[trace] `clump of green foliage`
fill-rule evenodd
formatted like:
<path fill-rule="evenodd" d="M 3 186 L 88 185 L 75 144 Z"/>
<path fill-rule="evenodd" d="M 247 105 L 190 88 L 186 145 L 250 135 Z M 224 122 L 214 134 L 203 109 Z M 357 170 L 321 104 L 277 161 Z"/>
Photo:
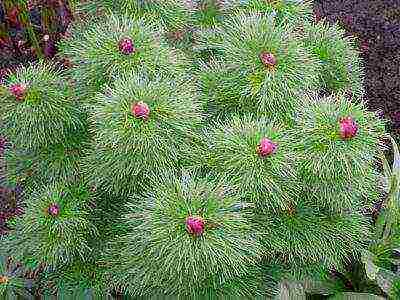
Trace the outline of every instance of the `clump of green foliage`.
<path fill-rule="evenodd" d="M 337 27 L 312 23 L 309 4 L 283 1 L 192 1 L 174 6 L 176 1 L 100 1 L 106 12 L 100 17 L 75 27 L 71 38 L 62 42 L 62 54 L 73 62 L 72 70 L 62 74 L 43 63 L 21 69 L 7 81 L 4 90 L 5 107 L 0 108 L 0 123 L 5 124 L 3 132 L 13 146 L 6 151 L 9 178 L 25 186 L 25 214 L 12 221 L 10 233 L 2 242 L 13 256 L 26 263 L 30 260 L 47 266 L 41 281 L 71 294 L 71 286 L 78 286 L 80 292 L 130 295 L 136 297 L 175 297 L 192 299 L 241 297 L 251 299 L 285 293 L 282 287 L 288 282 L 307 283 L 326 278 L 329 273 L 343 271 L 348 263 L 369 247 L 372 235 L 370 218 L 363 212 L 379 198 L 379 173 L 374 165 L 382 147 L 380 140 L 384 133 L 384 123 L 362 103 L 362 73 L 360 63 L 352 44 Z M 167 35 L 184 29 L 194 33 L 184 50 Z"/>

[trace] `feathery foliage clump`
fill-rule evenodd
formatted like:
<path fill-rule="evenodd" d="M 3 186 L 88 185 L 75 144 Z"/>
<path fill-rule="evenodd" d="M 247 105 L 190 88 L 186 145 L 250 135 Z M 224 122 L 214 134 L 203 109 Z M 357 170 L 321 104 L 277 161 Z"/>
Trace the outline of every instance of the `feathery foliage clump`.
<path fill-rule="evenodd" d="M 325 270 L 342 269 L 344 264 L 352 255 L 356 255 L 367 243 L 369 236 L 369 225 L 366 219 L 359 213 L 335 214 L 319 209 L 309 201 L 308 196 L 300 194 L 296 200 L 296 204 L 288 210 L 279 213 L 255 214 L 253 225 L 260 233 L 260 240 L 266 251 L 273 254 L 269 257 L 270 262 L 274 263 L 278 262 L 286 267 L 285 273 L 279 276 L 286 277 L 295 277 L 302 279 L 309 275 L 305 267 L 316 265 Z"/>
<path fill-rule="evenodd" d="M 150 80 L 146 76 L 133 74 L 123 75 L 116 79 L 113 87 L 106 90 L 104 94 L 98 94 L 91 108 L 89 119 L 92 125 L 91 130 L 93 137 L 93 149 L 85 159 L 84 164 L 86 172 L 92 184 L 110 192 L 122 193 L 138 191 L 151 179 L 158 176 L 164 171 L 169 169 L 174 170 L 185 164 L 184 160 L 189 161 L 191 153 L 196 147 L 196 127 L 200 125 L 201 118 L 193 89 L 190 84 L 183 79 L 173 82 L 169 76 L 159 77 Z M 149 114 L 147 118 L 141 118 L 134 115 L 133 109 L 139 102 L 148 106 Z"/>
<path fill-rule="evenodd" d="M 361 66 L 361 60 L 355 47 L 355 43 L 354 39 L 345 35 L 345 31 L 337 25 L 329 25 L 325 22 L 321 21 L 316 24 L 312 23 L 306 23 L 304 28 L 305 32 L 305 36 L 304 40 L 306 46 L 321 63 L 319 71 L 321 86 L 326 92 L 332 93 L 345 92 L 355 100 L 359 100 L 363 95 L 363 90 L 362 79 L 364 75 Z"/>
<path fill-rule="evenodd" d="M 303 91 L 316 88 L 318 63 L 304 48 L 298 34 L 292 30 L 290 25 L 277 26 L 275 20 L 272 16 L 263 16 L 259 14 L 238 15 L 226 21 L 218 32 L 220 38 L 215 41 L 214 48 L 219 50 L 222 54 L 220 59 L 205 66 L 200 72 L 201 88 L 209 99 L 210 105 L 216 115 L 225 115 L 229 113 L 240 113 L 249 112 L 276 118 L 281 121 L 289 122 L 296 106 L 300 104 L 299 94 Z M 264 61 L 263 55 L 270 55 L 270 62 Z"/>
<path fill-rule="evenodd" d="M 61 44 L 62 53 L 74 66 L 65 74 L 58 73 L 43 63 L 24 69 L 9 77 L 4 89 L 5 109 L 0 108 L 1 135 L 5 135 L 11 145 L 4 151 L 8 181 L 24 185 L 25 214 L 9 222 L 10 232 L 3 241 L 5 251 L 23 262 L 42 263 L 47 266 L 39 280 L 49 293 L 64 291 L 69 295 L 96 293 L 149 298 L 230 299 L 274 296 L 287 280 L 306 284 L 340 270 L 367 248 L 371 235 L 371 220 L 364 212 L 377 201 L 380 191 L 375 159 L 381 148 L 380 138 L 384 135 L 384 123 L 367 110 L 362 100 L 362 69 L 352 42 L 336 27 L 311 22 L 309 1 L 203 1 L 94 1 L 106 8 L 104 15 L 74 27 L 71 37 Z M 190 32 L 183 51 L 168 38 L 185 33 Z M 37 111 L 31 109 L 42 103 L 47 104 Z"/>
<path fill-rule="evenodd" d="M 185 5 L 184 1 L 172 0 L 133 0 L 123 1 L 101 0 L 90 1 L 90 2 L 81 4 L 84 8 L 86 10 L 90 12 L 97 11 L 101 9 L 112 12 L 116 12 L 133 16 L 135 17 L 140 16 L 149 19 L 159 19 L 165 27 L 178 29 L 185 26 L 188 18 L 188 5 Z"/>
<path fill-rule="evenodd" d="M 85 10 L 92 13 L 100 9 L 107 12 L 118 12 L 121 14 L 137 18 L 144 18 L 147 20 L 157 23 L 163 27 L 165 31 L 165 36 L 171 41 L 174 46 L 178 46 L 181 44 L 188 46 L 186 42 L 191 36 L 193 21 L 193 13 L 189 4 L 184 1 L 178 0 L 137 0 L 121 1 L 97 0 L 95 1 L 91 1 L 82 5 Z"/>
<path fill-rule="evenodd" d="M 96 237 L 97 233 L 97 229 L 92 226 L 88 217 L 90 214 L 90 196 L 88 191 L 84 186 L 80 185 L 69 187 L 58 184 L 39 187 L 31 191 L 26 191 L 25 204 L 25 214 L 15 220 L 15 227 L 9 237 L 8 246 L 12 247 L 12 254 L 21 261 L 28 259 L 54 266 L 68 264 L 78 257 L 84 260 L 90 256 L 91 249 L 90 244 L 90 239 Z"/>
<path fill-rule="evenodd" d="M 201 30 L 211 30 L 217 27 L 222 24 L 222 22 L 232 14 L 234 10 L 240 7 L 240 1 L 236 0 L 200 0 L 196 1 L 188 1 L 191 2 L 195 2 L 191 6 L 193 10 L 194 18 L 194 24 Z"/>
<path fill-rule="evenodd" d="M 66 182 L 72 182 L 80 176 L 79 167 L 85 141 L 87 126 L 86 115 L 81 105 L 74 97 L 69 85 L 64 78 L 64 74 L 55 66 L 40 61 L 39 63 L 20 68 L 18 72 L 9 76 L 3 91 L 4 98 L 0 110 L 0 121 L 1 127 L 0 134 L 11 141 L 10 148 L 4 155 L 6 165 L 7 179 L 10 183 L 17 184 L 23 183 L 27 186 L 43 185 L 60 181 Z"/>
<path fill-rule="evenodd" d="M 313 96 L 306 98 L 307 103 L 298 112 L 297 124 L 293 129 L 294 134 L 298 136 L 299 147 L 304 153 L 304 158 L 303 167 L 309 178 L 333 179 L 337 180 L 350 178 L 359 175 L 364 175 L 365 167 L 368 166 L 374 157 L 378 152 L 380 146 L 378 137 L 382 136 L 384 132 L 384 123 L 373 113 L 366 111 L 362 104 L 356 104 L 349 101 L 342 95 L 338 95 L 325 98 L 321 100 Z M 341 120 L 350 117 L 354 120 L 358 127 L 357 135 L 353 138 L 343 139 L 340 134 L 340 124 Z"/>
<path fill-rule="evenodd" d="M 286 134 L 285 127 L 276 122 L 270 122 L 266 119 L 254 120 L 249 117 L 241 118 L 235 117 L 226 124 L 220 124 L 206 135 L 210 164 L 217 176 L 226 178 L 236 186 L 243 200 L 257 203 L 257 209 L 273 210 L 288 208 L 296 192 L 293 187 L 298 185 L 296 175 L 297 155 L 294 151 L 294 141 Z M 276 152 L 269 157 L 261 157 L 257 151 L 262 138 L 267 138 L 277 145 Z"/>
<path fill-rule="evenodd" d="M 369 238 L 369 224 L 361 212 L 361 208 L 377 197 L 377 177 L 371 164 L 379 149 L 378 136 L 383 133 L 383 124 L 359 104 L 353 104 L 347 101 L 341 96 L 317 99 L 310 96 L 303 98 L 304 107 L 298 109 L 294 127 L 279 126 L 276 122 L 263 119 L 255 121 L 245 117 L 235 117 L 224 125 L 219 125 L 207 135 L 210 168 L 221 178 L 227 178 L 241 194 L 242 201 L 255 202 L 246 207 L 254 207 L 251 222 L 255 232 L 260 232 L 259 239 L 267 254 L 266 259 L 273 263 L 277 260 L 286 265 L 287 273 L 280 276 L 293 276 L 304 279 L 307 274 L 301 271 L 305 265 L 319 264 L 327 270 L 341 268 L 348 257 L 354 256 L 366 245 Z M 358 127 L 357 135 L 344 140 L 341 135 L 340 119 L 352 115 Z M 266 155 L 262 155 L 263 145 Z"/>
<path fill-rule="evenodd" d="M 278 23 L 282 24 L 286 22 L 297 23 L 298 25 L 303 24 L 311 20 L 312 14 L 312 5 L 311 1 L 307 0 L 303 0 L 299 1 L 295 0 L 245 0 L 240 9 L 246 12 L 253 12 L 262 13 L 268 15 L 274 14 Z"/>
<path fill-rule="evenodd" d="M 130 229 L 126 237 L 116 240 L 115 268 L 125 270 L 116 272 L 112 269 L 110 276 L 118 275 L 117 283 L 126 287 L 128 292 L 134 295 L 143 295 L 162 292 L 168 295 L 191 296 L 200 296 L 208 289 L 214 290 L 216 294 L 223 293 L 224 285 L 229 286 L 230 281 L 248 275 L 248 268 L 256 263 L 261 254 L 261 249 L 243 212 L 234 211 L 235 205 L 241 201 L 238 195 L 232 193 L 229 187 L 222 183 L 216 184 L 197 179 L 195 175 L 189 175 L 182 178 L 172 175 L 166 175 L 152 183 L 153 191 L 143 198 L 134 199 L 128 206 L 125 219 Z M 201 217 L 204 222 L 204 227 L 201 235 L 192 234 L 188 229 L 187 217 Z M 256 292 L 251 290 L 252 283 L 248 282 L 245 290 L 236 291 L 238 296 Z"/>
<path fill-rule="evenodd" d="M 54 144 L 50 145 L 46 148 L 39 149 L 38 151 L 32 151 L 16 148 L 11 151 L 6 151 L 4 159 L 6 163 L 7 180 L 14 184 L 22 183 L 28 186 L 32 186 L 35 184 L 54 184 L 58 182 L 63 182 L 67 184 L 74 184 L 81 176 L 81 160 L 84 154 L 84 150 L 87 133 L 81 132 L 76 132 L 62 143 Z"/>
<path fill-rule="evenodd" d="M 3 299 L 7 300 L 16 299 L 19 297 L 24 297 L 26 298 L 30 296 L 25 289 L 26 281 L 23 277 L 24 270 L 21 265 L 16 264 L 11 257 L 7 257 L 0 255 L 0 295 Z"/>
<path fill-rule="evenodd" d="M 332 209 L 348 209 L 352 207 L 356 208 L 368 198 L 376 199 L 377 177 L 373 164 L 374 159 L 378 154 L 381 146 L 378 138 L 384 134 L 384 123 L 380 120 L 373 113 L 367 112 L 362 103 L 353 103 L 347 100 L 343 94 L 320 99 L 313 94 L 304 99 L 306 104 L 298 111 L 296 123 L 292 130 L 297 142 L 295 147 L 299 150 L 299 172 L 302 180 L 310 192 L 315 191 L 321 192 L 315 200 L 322 204 L 327 202 Z M 341 120 L 349 117 L 353 119 L 357 127 L 357 135 L 352 138 L 344 139 L 341 135 Z"/>
<path fill-rule="evenodd" d="M 54 67 L 43 63 L 35 65 L 30 65 L 19 70 L 19 73 L 11 74 L 5 84 L 0 109 L 0 121 L 2 125 L 1 133 L 9 139 L 17 148 L 22 149 L 36 150 L 47 147 L 54 143 L 66 144 L 69 136 L 71 132 L 81 130 L 84 126 L 83 115 L 76 100 L 72 97 L 71 92 L 66 84 L 63 84 L 64 81 L 61 73 L 56 71 Z"/>
<path fill-rule="evenodd" d="M 121 1 L 120 7 L 124 12 L 134 16 L 142 16 L 147 19 L 156 21 L 161 23 L 161 24 L 170 35 L 177 34 L 184 34 L 186 30 L 188 30 L 191 23 L 191 11 L 184 1 L 174 0 L 155 0 L 145 1 L 131 0 L 129 1 Z"/>
<path fill-rule="evenodd" d="M 130 18 L 126 16 L 111 15 L 94 23 L 91 27 L 82 30 L 79 26 L 73 31 L 72 38 L 62 45 L 63 54 L 69 58 L 72 64 L 80 67 L 73 69 L 73 77 L 78 83 L 80 89 L 78 92 L 91 98 L 93 93 L 101 91 L 105 84 L 109 84 L 114 76 L 128 72 L 145 73 L 152 77 L 162 74 L 173 74 L 181 76 L 184 72 L 184 61 L 178 51 L 173 51 L 168 46 L 160 34 L 160 28 L 143 18 Z M 121 44 L 124 40 L 129 42 L 121 50 Z"/>

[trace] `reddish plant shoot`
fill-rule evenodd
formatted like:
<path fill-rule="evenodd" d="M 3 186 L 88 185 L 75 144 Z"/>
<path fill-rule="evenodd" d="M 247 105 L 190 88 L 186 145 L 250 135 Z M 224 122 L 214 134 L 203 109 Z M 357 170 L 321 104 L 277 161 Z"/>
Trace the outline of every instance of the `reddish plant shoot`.
<path fill-rule="evenodd" d="M 48 214 L 53 217 L 57 217 L 58 216 L 60 212 L 60 208 L 58 204 L 56 203 L 54 203 L 50 205 L 48 209 Z"/>
<path fill-rule="evenodd" d="M 260 59 L 263 64 L 267 67 L 272 67 L 276 66 L 277 62 L 277 60 L 273 53 L 263 51 L 260 55 Z"/>

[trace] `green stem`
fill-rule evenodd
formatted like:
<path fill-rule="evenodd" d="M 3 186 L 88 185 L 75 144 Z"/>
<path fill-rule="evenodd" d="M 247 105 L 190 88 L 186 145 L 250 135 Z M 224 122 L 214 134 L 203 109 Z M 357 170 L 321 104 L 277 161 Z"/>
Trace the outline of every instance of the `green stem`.
<path fill-rule="evenodd" d="M 28 38 L 31 42 L 36 51 L 36 54 L 39 59 L 43 58 L 43 54 L 38 40 L 32 24 L 30 18 L 29 10 L 28 9 L 27 2 L 23 0 L 19 0 L 19 6 L 21 9 L 20 15 L 20 19 L 21 23 L 25 26 L 28 36 Z"/>

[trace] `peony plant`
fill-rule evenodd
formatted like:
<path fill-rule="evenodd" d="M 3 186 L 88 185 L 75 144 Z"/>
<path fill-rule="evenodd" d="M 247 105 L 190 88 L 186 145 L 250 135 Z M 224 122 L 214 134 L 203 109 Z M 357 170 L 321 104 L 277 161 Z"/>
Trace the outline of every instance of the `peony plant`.
<path fill-rule="evenodd" d="M 304 283 L 325 278 L 334 271 L 342 270 L 347 262 L 358 257 L 371 240 L 370 219 L 364 212 L 378 199 L 380 189 L 375 159 L 382 147 L 380 140 L 384 133 L 384 124 L 362 101 L 362 69 L 353 43 L 337 28 L 311 20 L 309 3 L 289 1 L 215 1 L 182 2 L 172 10 L 166 9 L 173 1 L 150 1 L 102 2 L 109 11 L 72 29 L 72 37 L 61 43 L 62 55 L 72 61 L 73 67 L 66 72 L 58 72 L 55 67 L 42 62 L 22 69 L 8 78 L 2 92 L 6 105 L 0 109 L 1 131 L 13 145 L 5 150 L 8 179 L 24 186 L 25 214 L 15 219 L 11 231 L 2 241 L 8 254 L 24 262 L 32 261 L 46 266 L 43 281 L 55 283 L 58 289 L 79 286 L 106 294 L 154 298 L 176 297 L 188 299 L 251 298 L 275 296 L 284 282 L 292 281 Z M 185 51 L 169 41 L 168 32 L 191 27 L 196 32 Z"/>

